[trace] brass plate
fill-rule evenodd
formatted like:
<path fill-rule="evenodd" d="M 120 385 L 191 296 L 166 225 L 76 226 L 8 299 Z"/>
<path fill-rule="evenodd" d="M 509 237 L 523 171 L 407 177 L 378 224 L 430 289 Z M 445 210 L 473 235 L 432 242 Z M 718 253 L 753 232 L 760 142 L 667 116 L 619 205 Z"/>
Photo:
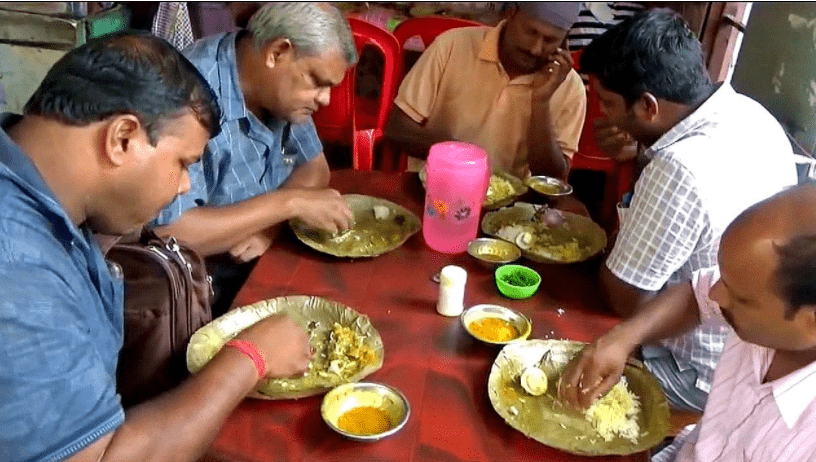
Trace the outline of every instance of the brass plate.
<path fill-rule="evenodd" d="M 265 399 L 291 399 L 321 394 L 340 384 L 358 381 L 382 367 L 384 351 L 380 336 L 367 317 L 342 304 L 319 297 L 301 295 L 275 298 L 232 310 L 194 332 L 187 349 L 187 368 L 193 373 L 197 372 L 220 350 L 223 345 L 249 326 L 273 314 L 286 313 L 310 334 L 310 343 L 316 350 L 308 371 L 303 377 L 269 380 L 262 382 L 250 396 Z M 329 335 L 335 322 L 350 329 L 363 338 L 363 343 L 372 348 L 376 355 L 375 361 L 348 377 L 343 378 L 336 374 L 327 374 L 328 364 Z"/>
<path fill-rule="evenodd" d="M 565 224 L 561 227 L 550 228 L 545 224 L 534 220 L 534 215 L 537 209 L 533 204 L 523 203 L 517 203 L 512 206 L 495 211 L 486 213 L 481 224 L 481 229 L 485 234 L 518 244 L 516 237 L 522 232 L 529 232 L 536 237 L 537 243 L 526 249 L 520 246 L 522 255 L 534 261 L 546 263 L 572 263 L 586 260 L 601 252 L 606 246 L 606 234 L 603 229 L 589 218 L 569 212 L 560 212 L 565 218 Z M 577 242 L 578 248 L 576 255 L 564 258 L 554 252 L 550 246 L 570 243 Z M 501 232 L 504 227 L 514 227 L 511 231 Z"/>
<path fill-rule="evenodd" d="M 492 173 L 485 201 L 483 203 L 482 208 L 486 210 L 494 210 L 512 203 L 519 197 L 527 192 L 529 188 L 525 184 L 521 179 L 509 173 L 501 171 L 497 171 Z M 426 187 L 426 181 L 427 173 L 424 165 L 419 173 L 419 177 L 424 187 Z"/>
<path fill-rule="evenodd" d="M 560 404 L 557 398 L 556 384 L 569 359 L 584 347 L 583 343 L 569 341 L 547 340 L 530 340 L 511 343 L 502 349 L 492 367 L 488 381 L 488 394 L 494 409 L 511 426 L 531 438 L 544 444 L 570 453 L 584 455 L 624 455 L 644 451 L 662 442 L 669 430 L 669 410 L 664 393 L 656 379 L 645 369 L 627 365 L 624 371 L 630 390 L 641 399 L 641 411 L 639 417 L 640 435 L 636 444 L 617 436 L 607 443 L 579 411 L 570 409 Z M 520 385 L 519 377 L 524 368 L 540 364 L 547 375 L 549 384 L 546 393 L 538 397 L 527 394 Z M 542 362 L 546 351 L 550 351 L 549 357 Z"/>
<path fill-rule="evenodd" d="M 410 237 L 421 229 L 421 219 L 406 208 L 387 200 L 364 195 L 349 194 L 343 195 L 354 215 L 355 224 L 351 230 L 335 234 L 309 227 L 299 220 L 290 220 L 290 225 L 298 239 L 307 245 L 321 252 L 340 257 L 374 257 L 398 248 Z M 375 208 L 387 207 L 388 216 L 382 219 L 375 216 Z"/>

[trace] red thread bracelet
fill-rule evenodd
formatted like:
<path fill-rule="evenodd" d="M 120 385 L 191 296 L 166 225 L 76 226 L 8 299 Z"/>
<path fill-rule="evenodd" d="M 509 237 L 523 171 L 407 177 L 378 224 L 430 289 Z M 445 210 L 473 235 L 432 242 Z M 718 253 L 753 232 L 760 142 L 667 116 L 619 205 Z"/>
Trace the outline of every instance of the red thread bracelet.
<path fill-rule="evenodd" d="M 232 347 L 242 352 L 252 360 L 256 368 L 259 378 L 263 378 L 266 374 L 266 366 L 264 358 L 258 350 L 254 343 L 245 340 L 233 339 L 226 343 L 224 347 Z"/>

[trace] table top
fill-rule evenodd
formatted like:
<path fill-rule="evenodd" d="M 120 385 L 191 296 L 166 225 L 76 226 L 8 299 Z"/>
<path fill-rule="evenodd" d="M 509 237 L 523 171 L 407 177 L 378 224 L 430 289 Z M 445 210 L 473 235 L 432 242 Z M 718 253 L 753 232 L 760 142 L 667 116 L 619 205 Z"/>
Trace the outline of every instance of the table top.
<path fill-rule="evenodd" d="M 492 363 L 501 348 L 480 343 L 468 335 L 457 318 L 441 317 L 435 309 L 439 289 L 430 276 L 447 264 L 457 264 L 468 271 L 464 306 L 486 303 L 500 304 L 525 313 L 533 322 L 532 338 L 564 338 L 590 342 L 619 321 L 604 305 L 596 287 L 600 258 L 572 265 L 552 265 L 522 261 L 538 270 L 543 279 L 539 291 L 529 300 L 511 300 L 497 293 L 492 271 L 466 254 L 450 255 L 437 252 L 426 246 L 421 231 L 396 250 L 375 258 L 343 259 L 320 253 L 299 242 L 286 226 L 271 248 L 262 256 L 234 302 L 236 307 L 284 295 L 312 295 L 332 299 L 368 316 L 384 340 L 384 366 L 366 379 L 391 385 L 403 392 L 411 404 L 411 415 L 405 427 L 395 435 L 375 443 L 353 442 L 335 433 L 320 419 L 321 396 L 283 401 L 247 399 L 228 417 L 212 449 L 232 460 L 251 462 L 281 461 L 508 461 L 523 460 L 570 461 L 574 460 L 617 461 L 647 460 L 646 454 L 586 458 L 568 454 L 536 442 L 509 426 L 493 409 L 487 393 L 487 381 Z M 331 186 L 343 193 L 367 194 L 401 204 L 421 217 L 425 194 L 416 173 L 392 173 L 343 170 L 332 172 Z M 580 212 L 582 205 L 568 196 L 551 205 Z"/>

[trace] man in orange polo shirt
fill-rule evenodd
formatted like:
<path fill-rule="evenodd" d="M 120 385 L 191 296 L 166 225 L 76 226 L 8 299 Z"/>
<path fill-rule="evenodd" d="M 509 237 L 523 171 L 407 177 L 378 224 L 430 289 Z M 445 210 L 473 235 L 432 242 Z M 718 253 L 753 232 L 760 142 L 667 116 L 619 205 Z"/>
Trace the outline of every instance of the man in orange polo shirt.
<path fill-rule="evenodd" d="M 447 139 L 474 143 L 487 151 L 493 170 L 503 170 L 522 177 L 538 173 L 565 179 L 569 169 L 570 159 L 576 151 L 586 111 L 586 95 L 581 79 L 573 69 L 573 61 L 564 44 L 567 33 L 580 11 L 577 2 L 527 2 L 513 8 L 506 19 L 494 28 L 473 27 L 452 29 L 438 36 L 406 76 L 399 90 L 385 133 L 409 153 L 409 170 L 419 170 L 431 144 Z"/>

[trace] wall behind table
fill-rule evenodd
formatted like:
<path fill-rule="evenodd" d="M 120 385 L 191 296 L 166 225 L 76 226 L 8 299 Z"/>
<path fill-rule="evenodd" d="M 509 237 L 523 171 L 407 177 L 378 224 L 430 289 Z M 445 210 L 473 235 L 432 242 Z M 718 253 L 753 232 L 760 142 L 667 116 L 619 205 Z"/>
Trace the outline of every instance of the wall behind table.
<path fill-rule="evenodd" d="M 811 2 L 793 3 L 755 2 L 745 31 L 745 35 L 731 83 L 736 90 L 754 98 L 766 107 L 805 150 L 812 154 L 816 148 L 816 4 Z"/>

